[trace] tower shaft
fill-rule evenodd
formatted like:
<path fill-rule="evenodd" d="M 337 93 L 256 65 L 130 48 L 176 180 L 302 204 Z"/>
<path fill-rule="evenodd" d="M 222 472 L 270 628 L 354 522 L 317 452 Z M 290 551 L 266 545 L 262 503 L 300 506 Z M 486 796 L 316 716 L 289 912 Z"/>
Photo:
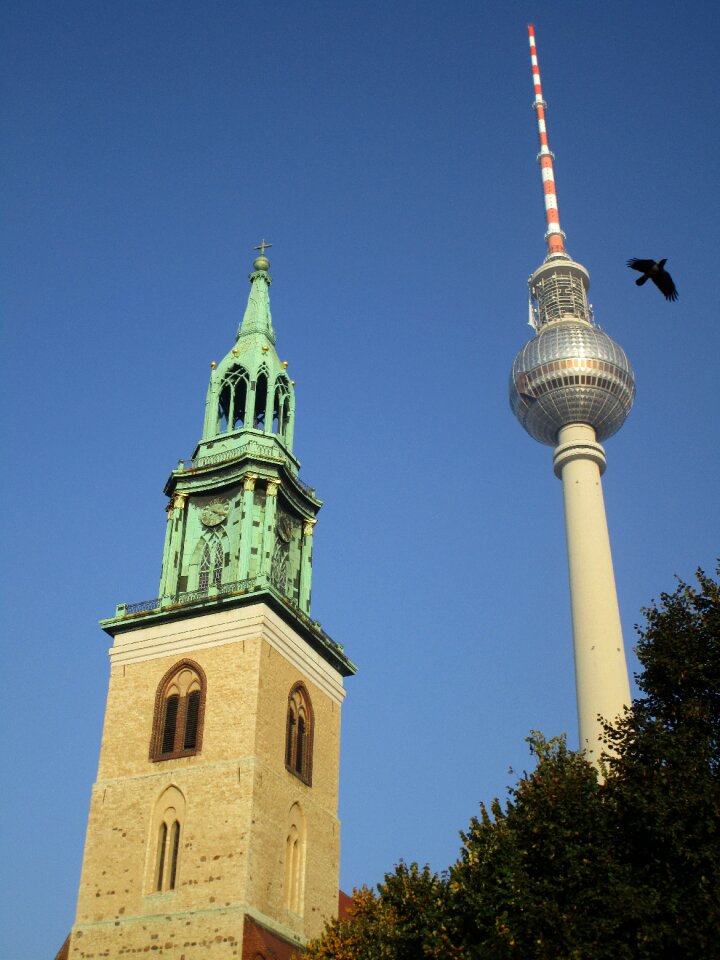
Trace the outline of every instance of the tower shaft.
<path fill-rule="evenodd" d="M 554 452 L 555 474 L 562 480 L 569 570 L 580 747 L 593 759 L 598 755 L 598 743 L 603 731 L 601 717 L 613 721 L 631 701 L 621 624 L 601 480 L 605 465 L 604 449 L 596 442 L 593 428 L 585 424 L 570 424 L 559 431 L 559 443 Z"/>

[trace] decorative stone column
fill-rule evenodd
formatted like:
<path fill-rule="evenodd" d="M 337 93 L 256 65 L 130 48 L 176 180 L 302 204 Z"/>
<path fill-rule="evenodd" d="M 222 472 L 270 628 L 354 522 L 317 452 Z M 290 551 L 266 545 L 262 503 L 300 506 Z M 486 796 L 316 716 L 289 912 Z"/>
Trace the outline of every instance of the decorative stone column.
<path fill-rule="evenodd" d="M 178 519 L 182 520 L 188 494 L 178 492 L 168 503 L 166 509 L 167 515 L 166 532 L 163 556 L 160 588 L 159 593 L 160 598 L 174 595 L 177 590 L 177 585 L 179 568 L 174 564 L 174 555 L 177 541 L 176 532 Z"/>
<path fill-rule="evenodd" d="M 593 428 L 585 424 L 570 424 L 559 431 L 559 443 L 554 452 L 554 470 L 563 485 L 572 616 L 580 747 L 586 750 L 590 759 L 596 759 L 602 750 L 599 740 L 603 730 L 598 715 L 609 721 L 615 720 L 631 702 L 627 668 L 601 481 L 606 462 L 603 448 L 596 440 Z"/>
<path fill-rule="evenodd" d="M 268 434 L 273 434 L 273 412 L 276 388 L 274 384 L 268 380 L 266 395 L 266 403 L 264 415 L 264 432 Z"/>
<path fill-rule="evenodd" d="M 303 523 L 301 549 L 300 582 L 300 608 L 304 613 L 309 613 L 311 588 L 312 568 L 312 557 L 314 528 L 317 523 L 317 519 L 305 519 Z"/>
<path fill-rule="evenodd" d="M 271 571 L 272 557 L 275 544 L 275 529 L 277 513 L 277 496 L 281 483 L 280 479 L 270 479 L 267 484 L 265 506 L 260 568 L 262 575 L 269 580 Z"/>
<path fill-rule="evenodd" d="M 250 565 L 253 529 L 254 505 L 254 494 L 255 484 L 258 478 L 257 474 L 247 474 L 243 479 L 243 509 L 238 570 L 238 580 L 250 579 Z"/>

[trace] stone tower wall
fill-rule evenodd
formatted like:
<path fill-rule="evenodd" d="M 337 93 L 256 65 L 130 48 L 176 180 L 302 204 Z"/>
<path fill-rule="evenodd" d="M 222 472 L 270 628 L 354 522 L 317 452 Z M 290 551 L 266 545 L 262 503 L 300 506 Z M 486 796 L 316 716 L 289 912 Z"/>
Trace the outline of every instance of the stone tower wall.
<path fill-rule="evenodd" d="M 337 913 L 340 829 L 337 820 L 340 706 L 344 695 L 340 676 L 262 602 L 117 634 L 111 653 L 111 675 L 97 783 L 93 788 L 77 915 L 70 946 L 70 958 L 129 957 L 147 951 L 181 960 L 240 957 L 246 914 L 293 943 L 318 933 L 324 919 Z M 184 658 L 199 664 L 207 679 L 202 749 L 195 755 L 159 761 L 149 759 L 157 687 L 168 670 Z M 289 691 L 299 680 L 306 686 L 314 713 L 313 783 L 310 787 L 285 768 L 286 717 Z M 161 894 L 154 891 L 157 822 L 153 820 L 159 798 L 168 787 L 176 788 L 184 799 L 176 889 Z M 288 909 L 285 882 L 286 839 L 292 805 L 300 804 L 305 831 L 303 896 L 296 912 Z"/>

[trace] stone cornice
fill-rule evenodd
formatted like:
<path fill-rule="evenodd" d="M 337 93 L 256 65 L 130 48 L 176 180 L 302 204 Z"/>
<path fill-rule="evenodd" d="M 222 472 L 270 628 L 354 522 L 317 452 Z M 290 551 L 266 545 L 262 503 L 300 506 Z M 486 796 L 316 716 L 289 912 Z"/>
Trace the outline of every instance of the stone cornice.
<path fill-rule="evenodd" d="M 280 617 L 266 602 L 258 601 L 252 604 L 186 615 L 181 619 L 162 620 L 125 630 L 119 625 L 115 632 L 115 642 L 108 652 L 113 666 L 144 661 L 172 655 L 177 656 L 220 645 L 258 639 L 263 639 L 310 680 L 337 703 L 342 703 L 345 695 L 341 672 L 333 667 L 321 653 L 311 647 L 303 636 Z"/>

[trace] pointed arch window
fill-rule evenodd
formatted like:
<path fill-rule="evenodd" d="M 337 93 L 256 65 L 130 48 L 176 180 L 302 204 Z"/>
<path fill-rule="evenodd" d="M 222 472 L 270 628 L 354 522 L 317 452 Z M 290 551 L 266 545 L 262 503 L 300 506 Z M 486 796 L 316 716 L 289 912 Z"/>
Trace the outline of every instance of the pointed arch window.
<path fill-rule="evenodd" d="M 207 590 L 210 585 L 217 587 L 221 586 L 224 557 L 223 545 L 219 536 L 214 533 L 206 537 L 203 552 L 200 560 L 198 586 L 198 590 Z"/>
<path fill-rule="evenodd" d="M 204 673 L 199 665 L 189 660 L 184 660 L 170 669 L 162 679 L 157 689 L 150 752 L 150 760 L 161 761 L 195 754 L 201 751 L 206 685 Z"/>
<path fill-rule="evenodd" d="M 232 431 L 242 428 L 245 423 L 249 385 L 249 376 L 247 371 L 240 365 L 229 370 L 220 387 L 218 415 L 218 432 Z"/>
<path fill-rule="evenodd" d="M 288 771 L 310 786 L 312 782 L 312 768 L 314 727 L 312 706 L 306 688 L 302 683 L 298 683 L 291 689 L 288 701 L 286 727 L 285 764 Z"/>
<path fill-rule="evenodd" d="M 148 893 L 167 893 L 175 890 L 179 880 L 179 865 L 181 850 L 182 825 L 185 812 L 185 797 L 176 786 L 169 786 L 161 795 L 156 803 L 151 826 L 151 857 L 152 874 L 148 884 Z"/>
<path fill-rule="evenodd" d="M 287 378 L 283 376 L 279 376 L 276 381 L 274 390 L 273 409 L 273 422 L 272 427 L 273 431 L 285 439 L 291 416 L 290 387 Z"/>
<path fill-rule="evenodd" d="M 258 372 L 256 380 L 253 425 L 257 430 L 264 430 L 266 413 L 268 388 L 268 374 L 267 370 L 263 365 Z"/>

